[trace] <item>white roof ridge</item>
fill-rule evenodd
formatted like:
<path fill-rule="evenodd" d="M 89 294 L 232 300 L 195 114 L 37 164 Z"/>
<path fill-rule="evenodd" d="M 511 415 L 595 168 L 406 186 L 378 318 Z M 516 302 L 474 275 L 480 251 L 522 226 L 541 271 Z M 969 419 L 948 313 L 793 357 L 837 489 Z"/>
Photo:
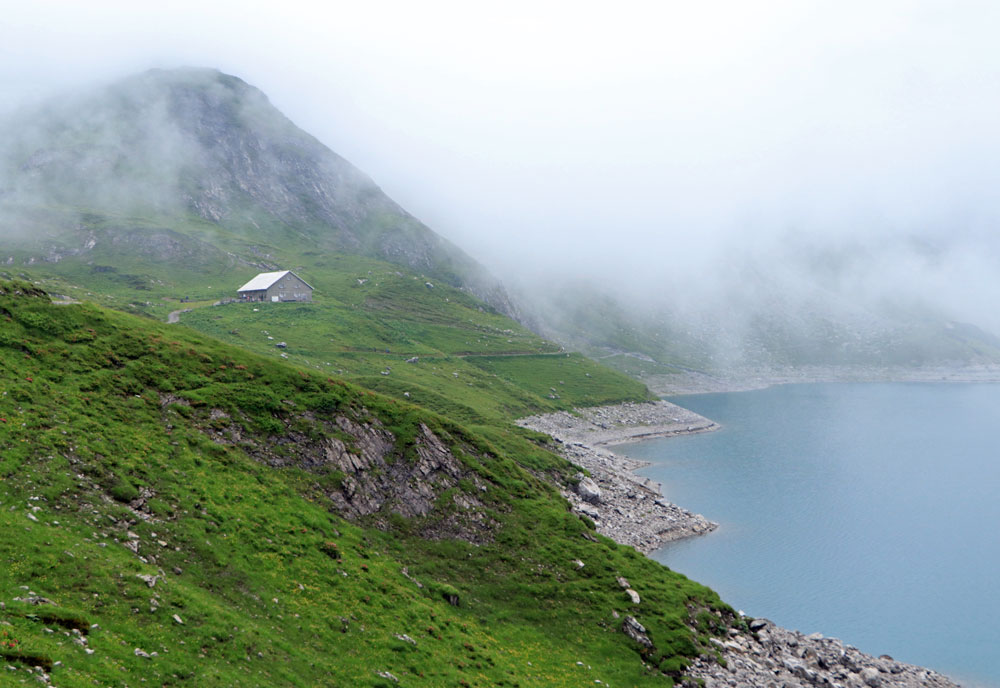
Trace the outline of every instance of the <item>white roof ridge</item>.
<path fill-rule="evenodd" d="M 266 290 L 276 282 L 286 275 L 292 272 L 291 270 L 285 270 L 281 271 L 260 273 L 237 290 L 238 292 L 251 291 Z"/>

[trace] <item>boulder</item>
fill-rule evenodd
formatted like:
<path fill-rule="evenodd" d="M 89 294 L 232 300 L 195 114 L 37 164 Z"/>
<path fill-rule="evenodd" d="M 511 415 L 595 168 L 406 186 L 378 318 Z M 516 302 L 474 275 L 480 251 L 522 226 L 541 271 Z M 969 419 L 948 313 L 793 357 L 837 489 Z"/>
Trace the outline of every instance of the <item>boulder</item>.
<path fill-rule="evenodd" d="M 600 503 L 601 499 L 601 490 L 593 480 L 588 477 L 584 477 L 577 485 L 576 492 L 585 501 L 594 504 Z"/>
<path fill-rule="evenodd" d="M 860 671 L 860 676 L 865 685 L 873 688 L 877 688 L 882 684 L 882 680 L 879 670 L 873 667 L 865 667 Z"/>

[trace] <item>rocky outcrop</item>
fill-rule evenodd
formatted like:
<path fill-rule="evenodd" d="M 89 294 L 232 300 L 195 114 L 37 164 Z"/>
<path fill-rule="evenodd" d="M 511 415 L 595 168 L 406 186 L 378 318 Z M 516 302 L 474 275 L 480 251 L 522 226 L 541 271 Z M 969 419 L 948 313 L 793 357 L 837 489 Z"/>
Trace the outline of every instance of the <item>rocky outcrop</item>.
<path fill-rule="evenodd" d="M 647 635 L 645 627 L 632 616 L 626 616 L 622 626 L 623 633 L 633 640 L 643 648 L 652 648 L 653 644 Z"/>
<path fill-rule="evenodd" d="M 475 543 L 489 542 L 499 524 L 488 515 L 485 500 L 493 486 L 464 464 L 428 426 L 421 424 L 411 445 L 403 452 L 397 445 L 397 438 L 377 419 L 364 412 L 344 413 L 322 418 L 308 412 L 286 418 L 287 433 L 263 439 L 246 432 L 236 422 L 220 427 L 228 416 L 217 408 L 209 414 L 214 423 L 205 429 L 217 443 L 237 444 L 253 458 L 276 468 L 295 466 L 318 475 L 317 486 L 330 501 L 331 509 L 351 520 L 364 520 L 378 527 L 388 527 L 393 514 L 410 519 L 417 532 L 430 539 L 458 538 Z M 442 493 L 458 487 L 460 482 L 473 487 L 471 493 L 457 488 L 444 504 L 440 500 Z M 305 433 L 294 428 L 304 420 L 318 432 Z M 463 447 L 469 454 L 472 448 Z"/>
<path fill-rule="evenodd" d="M 819 634 L 806 635 L 781 628 L 764 619 L 754 619 L 749 622 L 750 632 L 733 631 L 727 640 L 712 639 L 713 644 L 723 662 L 707 657 L 698 658 L 687 673 L 691 678 L 703 680 L 705 688 L 721 688 L 725 686 L 758 686 L 762 688 L 811 688 L 819 685 L 834 688 L 955 688 L 956 684 L 940 674 L 931 670 L 899 662 L 886 655 L 876 658 L 833 638 L 826 638 Z"/>

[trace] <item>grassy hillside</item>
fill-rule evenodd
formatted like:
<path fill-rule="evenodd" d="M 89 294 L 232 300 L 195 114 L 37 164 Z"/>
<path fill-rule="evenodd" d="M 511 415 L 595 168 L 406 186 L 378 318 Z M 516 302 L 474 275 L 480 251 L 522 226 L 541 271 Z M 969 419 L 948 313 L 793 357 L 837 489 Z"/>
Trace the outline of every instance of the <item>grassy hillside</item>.
<path fill-rule="evenodd" d="M 188 267 L 176 245 L 153 241 L 163 260 L 135 253 L 134 245 L 115 254 L 115 243 L 107 237 L 84 256 L 67 256 L 55 263 L 31 258 L 42 254 L 23 246 L 6 275 L 27 277 L 54 293 L 164 320 L 171 311 L 192 310 L 181 314 L 181 323 L 243 348 L 354 381 L 364 386 L 416 403 L 467 423 L 487 424 L 529 414 L 588 405 L 650 398 L 643 384 L 544 340 L 467 292 L 398 266 L 359 256 L 267 247 L 266 253 L 277 266 L 290 267 L 316 288 L 313 304 L 214 304 L 234 297 L 236 289 L 259 270 L 242 262 L 221 260 Z M 215 236 L 219 255 L 252 255 L 250 246 Z"/>
<path fill-rule="evenodd" d="M 488 423 L 480 433 L 427 410 L 356 387 L 333 377 L 231 347 L 188 330 L 87 305 L 52 306 L 45 294 L 24 283 L 0 283 L 0 364 L 4 379 L 0 402 L 0 518 L 9 537 L 0 538 L 0 616 L 6 680 L 34 685 L 29 666 L 42 666 L 55 685 L 342 686 L 389 685 L 439 685 L 666 685 L 732 616 L 714 593 L 595 533 L 568 509 L 550 482 L 565 482 L 574 469 L 521 433 Z M 342 517 L 345 494 L 378 471 L 344 474 L 327 461 L 338 446 L 342 457 L 368 457 L 358 427 L 383 439 L 386 453 L 380 471 L 405 471 L 422 464 L 434 437 L 461 478 L 440 486 L 427 513 L 406 517 L 406 503 L 391 500 L 350 522 Z M 646 628 L 654 647 L 645 649 L 621 632 L 624 615 L 634 615 Z M 517 364 L 492 358 L 481 360 L 483 373 L 518 376 Z M 625 575 L 643 598 L 633 606 L 615 580 Z M 443 537 L 449 528 L 466 537 Z"/>

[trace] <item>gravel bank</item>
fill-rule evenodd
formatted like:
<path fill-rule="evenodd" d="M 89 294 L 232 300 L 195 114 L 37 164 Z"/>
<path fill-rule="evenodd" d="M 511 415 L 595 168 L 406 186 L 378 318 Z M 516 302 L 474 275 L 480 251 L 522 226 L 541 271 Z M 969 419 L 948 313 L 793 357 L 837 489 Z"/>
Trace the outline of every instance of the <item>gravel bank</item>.
<path fill-rule="evenodd" d="M 834 638 L 826 638 L 818 633 L 807 635 L 779 627 L 764 619 L 755 619 L 750 622 L 751 633 L 734 633 L 727 641 L 715 641 L 725 661 L 725 667 L 710 658 L 699 658 L 688 673 L 691 677 L 704 680 L 705 688 L 721 688 L 729 686 L 758 686 L 764 688 L 788 688 L 826 686 L 830 688 L 957 688 L 957 684 L 937 672 L 896 661 L 886 654 L 876 658 Z"/>
<path fill-rule="evenodd" d="M 658 483 L 636 476 L 633 471 L 648 464 L 617 455 L 603 448 L 608 445 L 659 437 L 715 430 L 720 426 L 706 418 L 668 402 L 622 404 L 614 406 L 578 409 L 573 414 L 565 412 L 528 417 L 516 422 L 521 426 L 551 435 L 562 444 L 564 457 L 591 473 L 591 480 L 583 480 L 576 493 L 563 493 L 576 510 L 594 520 L 600 533 L 649 555 L 668 541 L 711 532 L 717 525 L 664 499 Z"/>
<path fill-rule="evenodd" d="M 601 534 L 648 554 L 672 540 L 710 532 L 718 525 L 664 500 L 658 483 L 638 477 L 632 472 L 648 463 L 613 454 L 603 446 L 652 438 L 715 430 L 720 426 L 706 418 L 666 401 L 592 408 L 529 417 L 517 421 L 518 425 L 551 435 L 561 443 L 564 457 L 591 473 L 591 478 L 582 478 L 575 493 L 563 493 L 575 509 L 593 519 Z M 898 662 L 887 656 L 874 657 L 832 638 L 783 629 L 761 618 L 750 621 L 750 632 L 731 631 L 731 638 L 716 643 L 722 663 L 711 657 L 698 658 L 688 673 L 692 678 L 703 680 L 705 688 L 744 687 L 779 688 L 917 688 L 957 688 L 957 684 L 931 670 Z"/>

